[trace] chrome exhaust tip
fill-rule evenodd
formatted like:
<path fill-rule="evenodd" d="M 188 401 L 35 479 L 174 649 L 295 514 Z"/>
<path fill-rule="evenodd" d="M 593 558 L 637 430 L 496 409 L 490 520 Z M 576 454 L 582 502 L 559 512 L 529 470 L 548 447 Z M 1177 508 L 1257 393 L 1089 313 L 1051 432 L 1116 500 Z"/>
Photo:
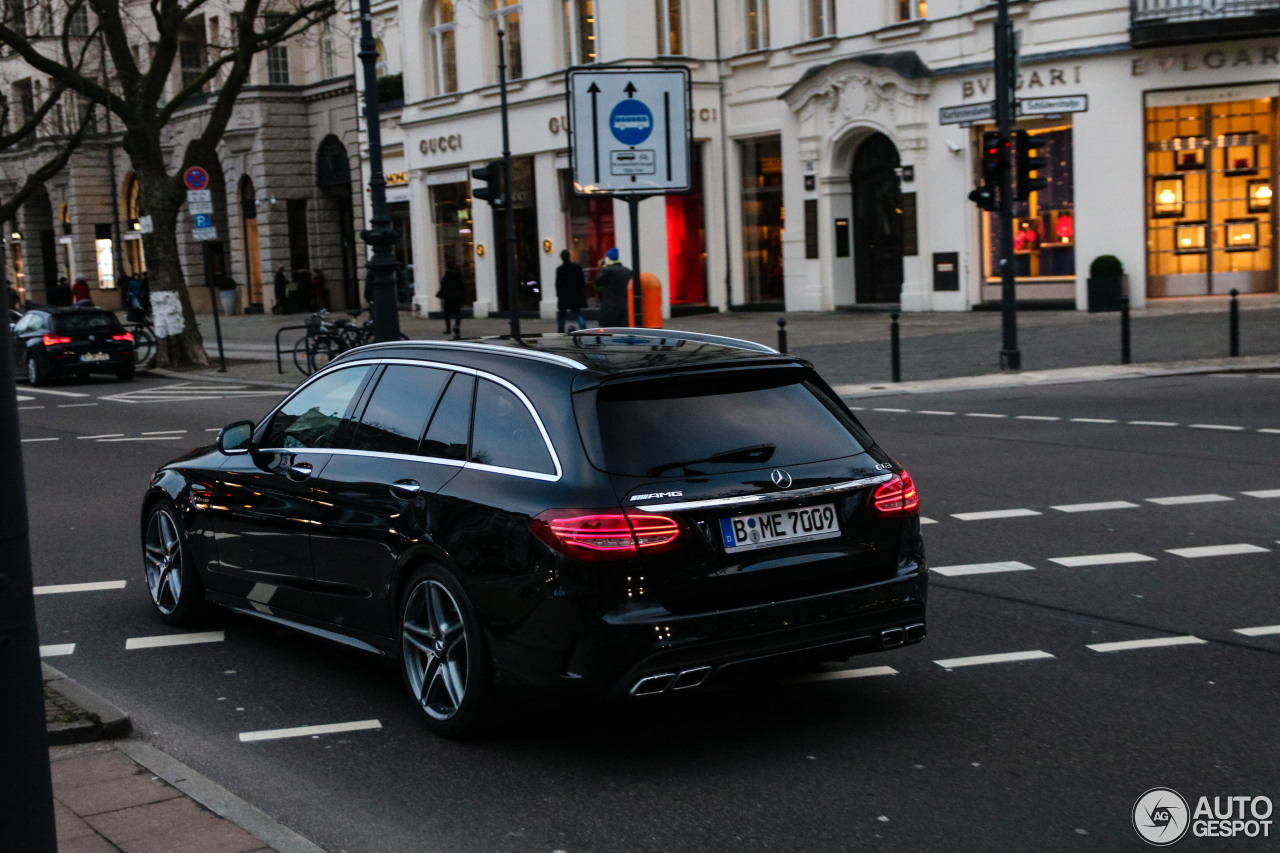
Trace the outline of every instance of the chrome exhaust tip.
<path fill-rule="evenodd" d="M 631 696 L 639 697 L 659 694 L 669 688 L 676 677 L 676 673 L 663 673 L 661 674 L 648 676 L 641 679 L 633 686 L 629 692 Z"/>
<path fill-rule="evenodd" d="M 917 642 L 924 639 L 926 635 L 926 627 L 924 623 L 916 623 L 905 626 L 905 640 L 910 643 Z"/>
<path fill-rule="evenodd" d="M 672 690 L 682 690 L 695 688 L 703 684 L 711 673 L 712 669 L 710 666 L 701 666 L 681 671 L 675 679 Z"/>
<path fill-rule="evenodd" d="M 903 644 L 904 640 L 904 628 L 898 627 L 881 631 L 881 645 L 886 648 L 895 647 Z"/>

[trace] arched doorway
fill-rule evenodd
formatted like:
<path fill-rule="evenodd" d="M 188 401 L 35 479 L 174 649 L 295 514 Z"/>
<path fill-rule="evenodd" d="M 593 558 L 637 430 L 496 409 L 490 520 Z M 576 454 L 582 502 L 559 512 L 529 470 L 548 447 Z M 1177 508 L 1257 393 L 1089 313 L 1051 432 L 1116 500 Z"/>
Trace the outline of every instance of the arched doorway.
<path fill-rule="evenodd" d="M 358 283 L 356 266 L 357 262 L 350 163 L 347 150 L 337 136 L 330 134 L 323 139 L 317 151 L 317 186 L 331 202 L 331 215 L 336 220 L 340 253 L 340 264 L 343 300 L 347 308 L 358 308 L 363 304 Z"/>
<path fill-rule="evenodd" d="M 122 250 L 125 272 L 140 276 L 147 270 L 142 239 L 142 217 L 146 215 L 141 206 L 139 186 L 135 173 L 131 172 L 125 178 L 122 190 L 123 207 L 128 229 L 122 237 Z"/>
<path fill-rule="evenodd" d="M 896 303 L 900 301 L 903 278 L 903 223 L 901 186 L 897 170 L 901 159 L 893 142 L 883 134 L 877 133 L 864 140 L 855 153 L 850 176 L 852 192 L 856 302 L 861 303 Z"/>

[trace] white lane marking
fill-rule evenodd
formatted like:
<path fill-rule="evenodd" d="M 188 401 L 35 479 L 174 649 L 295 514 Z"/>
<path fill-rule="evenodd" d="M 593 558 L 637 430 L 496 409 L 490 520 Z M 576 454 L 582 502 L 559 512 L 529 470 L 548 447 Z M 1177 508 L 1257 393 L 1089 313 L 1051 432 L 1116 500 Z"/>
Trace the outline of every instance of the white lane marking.
<path fill-rule="evenodd" d="M 101 404 L 94 402 L 92 403 L 57 404 L 57 408 L 65 408 L 88 407 L 94 407 Z"/>
<path fill-rule="evenodd" d="M 1234 632 L 1251 637 L 1273 635 L 1280 634 L 1280 625 L 1271 625 L 1269 626 L 1263 626 L 1246 628 L 1234 629 Z"/>
<path fill-rule="evenodd" d="M 1125 422 L 1130 425 L 1148 426 L 1165 427 L 1175 427 L 1180 426 L 1180 423 L 1176 422 L 1155 421 L 1143 420 L 1133 420 Z"/>
<path fill-rule="evenodd" d="M 208 432 L 219 432 L 223 429 L 220 427 L 218 428 L 207 428 L 203 431 Z"/>
<path fill-rule="evenodd" d="M 145 436 L 141 437 L 109 438 L 98 440 L 102 443 L 141 441 L 151 441 L 178 440 L 182 436 Z"/>
<path fill-rule="evenodd" d="M 181 429 L 179 430 L 149 431 L 142 432 L 141 435 L 146 436 L 167 435 L 180 434 L 185 434 L 189 430 Z"/>
<path fill-rule="evenodd" d="M 1034 570 L 1033 566 L 1017 561 L 1004 561 L 999 562 L 968 564 L 937 567 L 933 566 L 929 567 L 930 572 L 950 576 L 954 576 Z"/>
<path fill-rule="evenodd" d="M 1228 496 L 1210 493 L 1206 494 L 1185 495 L 1145 499 L 1149 502 L 1164 506 L 1192 504 L 1231 501 L 1235 499 Z"/>
<path fill-rule="evenodd" d="M 1118 553 L 1073 556 L 1058 558 L 1048 558 L 1050 562 L 1069 567 L 1078 567 L 1100 565 L 1107 565 L 1155 561 L 1156 558 L 1136 552 L 1122 552 Z"/>
<path fill-rule="evenodd" d="M 916 413 L 920 414 L 940 416 L 953 416 L 957 413 L 953 411 L 937 410 L 920 410 Z"/>
<path fill-rule="evenodd" d="M 1025 508 L 1016 509 L 961 513 L 952 513 L 952 517 L 966 521 L 984 520 L 1019 517 L 1036 516 L 1043 514 L 1038 511 Z"/>
<path fill-rule="evenodd" d="M 1099 511 L 1129 508 L 1140 508 L 1139 504 L 1121 500 L 1111 501 L 1051 506 L 1052 509 L 1068 513 Z"/>
<path fill-rule="evenodd" d="M 871 409 L 871 411 L 893 413 L 910 413 L 910 409 L 896 408 L 876 407 Z"/>
<path fill-rule="evenodd" d="M 21 406 L 17 407 L 17 411 L 34 410 L 40 410 L 46 408 L 43 406 L 37 405 L 39 406 Z"/>
<path fill-rule="evenodd" d="M 17 402 L 28 402 L 33 400 L 36 398 L 18 394 L 14 396 Z"/>
<path fill-rule="evenodd" d="M 1280 429 L 1268 428 L 1260 428 L 1256 431 L 1260 433 L 1275 434 L 1280 434 Z"/>
<path fill-rule="evenodd" d="M 1060 421 L 1062 417 L 1054 416 L 1044 416 L 1022 415 L 1017 417 L 1014 419 L 1036 421 Z"/>
<path fill-rule="evenodd" d="M 965 417 L 982 418 L 994 418 L 999 419 L 1008 418 L 1008 414 L 986 413 L 965 413 Z"/>
<path fill-rule="evenodd" d="M 865 668 L 814 673 L 786 678 L 781 681 L 788 684 L 839 680 L 899 674 L 897 670 L 888 666 L 875 666 Z"/>
<path fill-rule="evenodd" d="M 1118 422 L 1116 419 L 1094 418 L 1088 418 L 1079 417 L 1075 418 L 1071 418 L 1070 421 L 1076 423 L 1109 424 L 1114 424 Z"/>
<path fill-rule="evenodd" d="M 127 582 L 123 580 L 109 581 L 39 586 L 34 587 L 33 593 L 37 595 L 44 594 L 54 594 L 121 589 L 125 588 Z"/>
<path fill-rule="evenodd" d="M 1246 427 L 1240 426 L 1209 424 L 1188 424 L 1188 428 L 1195 429 L 1230 431 L 1244 431 Z"/>
<path fill-rule="evenodd" d="M 946 669 L 951 669 L 959 667 L 988 664 L 1054 658 L 1054 655 L 1041 650 L 1026 651 L 975 656 L 939 660 L 935 660 L 934 663 Z"/>
<path fill-rule="evenodd" d="M 225 631 L 220 631 L 201 632 L 128 638 L 126 642 L 126 650 L 132 650 L 216 642 L 223 642 L 225 638 Z"/>
<path fill-rule="evenodd" d="M 1186 548 L 1166 549 L 1168 553 L 1187 558 L 1198 558 L 1226 556 L 1261 553 L 1269 553 L 1269 549 L 1246 543 L 1238 543 L 1222 545 L 1190 547 Z"/>
<path fill-rule="evenodd" d="M 57 437 L 42 437 L 40 438 L 31 438 L 21 439 L 21 443 L 48 442 L 61 440 Z"/>
<path fill-rule="evenodd" d="M 297 737 L 303 737 L 316 735 L 382 728 L 380 721 L 376 719 L 352 722 L 249 732 L 239 733 L 239 741 L 245 742 Z"/>
<path fill-rule="evenodd" d="M 936 524 L 939 522 L 937 520 L 930 518 L 921 516 L 919 519 L 919 523 L 922 525 L 932 524 Z"/>
<path fill-rule="evenodd" d="M 1192 635 L 1179 636 L 1144 639 L 1096 644 L 1090 644 L 1085 647 L 1097 652 L 1109 652 L 1152 648 L 1206 643 L 1207 641 Z"/>
<path fill-rule="evenodd" d="M 44 388 L 25 388 L 23 393 L 45 394 L 57 396 L 61 396 L 75 398 L 81 398 L 91 396 L 85 393 L 62 391 Z"/>
<path fill-rule="evenodd" d="M 77 440 L 89 440 L 111 438 L 115 438 L 123 436 L 124 434 L 117 433 L 113 434 L 105 434 L 86 436 L 77 436 Z"/>
<path fill-rule="evenodd" d="M 74 643 L 61 644 L 43 645 L 39 646 L 39 654 L 41 658 L 60 656 L 65 656 L 73 654 L 76 644 Z"/>
<path fill-rule="evenodd" d="M 1244 495 L 1257 498 L 1280 498 L 1280 489 L 1270 489 L 1272 490 L 1250 491 L 1241 492 Z"/>

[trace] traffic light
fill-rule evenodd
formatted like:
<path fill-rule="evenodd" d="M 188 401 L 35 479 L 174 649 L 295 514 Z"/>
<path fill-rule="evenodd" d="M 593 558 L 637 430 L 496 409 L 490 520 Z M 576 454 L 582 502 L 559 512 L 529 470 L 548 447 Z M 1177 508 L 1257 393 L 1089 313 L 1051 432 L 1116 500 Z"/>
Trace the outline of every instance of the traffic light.
<path fill-rule="evenodd" d="M 473 187 L 472 192 L 472 198 L 482 200 L 497 208 L 502 207 L 504 198 L 503 187 L 504 161 L 500 160 L 490 161 L 486 166 L 472 170 L 471 174 L 473 178 L 488 185 Z"/>
<path fill-rule="evenodd" d="M 1041 146 L 1031 135 L 1024 131 L 1015 131 L 1016 165 L 1016 184 L 1015 199 L 1020 200 L 1027 200 L 1032 192 L 1045 188 L 1048 184 L 1048 179 L 1043 175 L 1043 171 L 1048 164 L 1048 159 L 1039 155 Z M 1037 173 L 1034 178 L 1031 173 Z M 1032 151 L 1037 152 L 1033 156 Z"/>
<path fill-rule="evenodd" d="M 1008 140 L 1002 140 L 998 132 L 987 131 L 983 133 L 981 171 L 982 184 L 971 192 L 968 197 L 982 209 L 992 211 L 997 209 L 997 194 L 1000 184 L 1001 170 L 1008 166 Z"/>

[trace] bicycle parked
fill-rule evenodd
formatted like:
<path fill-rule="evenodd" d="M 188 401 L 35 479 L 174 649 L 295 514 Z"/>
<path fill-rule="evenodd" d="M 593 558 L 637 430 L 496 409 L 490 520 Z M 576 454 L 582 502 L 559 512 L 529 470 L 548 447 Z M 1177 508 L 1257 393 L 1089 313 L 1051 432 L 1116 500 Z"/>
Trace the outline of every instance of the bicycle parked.
<path fill-rule="evenodd" d="M 351 319 L 341 318 L 332 318 L 328 311 L 323 309 L 314 313 L 307 322 L 307 333 L 294 345 L 293 356 L 295 365 L 300 372 L 308 375 L 321 369 L 339 354 L 353 348 L 375 342 L 373 316 L 358 325 L 354 320 L 369 309 L 351 312 Z"/>
<path fill-rule="evenodd" d="M 125 328 L 132 332 L 134 343 L 135 364 L 137 368 L 148 369 L 156 367 L 157 347 L 153 324 L 148 316 L 140 321 L 125 324 Z"/>

